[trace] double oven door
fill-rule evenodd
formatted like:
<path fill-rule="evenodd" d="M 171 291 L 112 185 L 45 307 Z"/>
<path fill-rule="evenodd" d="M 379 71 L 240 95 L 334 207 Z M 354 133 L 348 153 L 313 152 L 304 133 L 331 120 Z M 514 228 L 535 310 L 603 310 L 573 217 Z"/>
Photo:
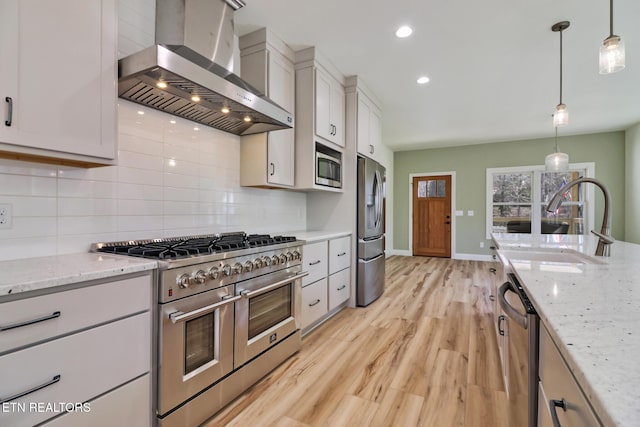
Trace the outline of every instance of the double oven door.
<path fill-rule="evenodd" d="M 241 298 L 234 295 L 234 286 L 230 285 L 160 305 L 159 338 L 158 413 L 162 416 L 194 395 L 222 378 L 233 370 L 234 316 L 234 303 Z"/>
<path fill-rule="evenodd" d="M 235 304 L 236 311 L 234 365 L 238 368 L 271 347 L 299 330 L 301 299 L 301 278 L 309 273 L 301 273 L 300 265 L 236 284 L 236 294 L 239 299 Z"/>

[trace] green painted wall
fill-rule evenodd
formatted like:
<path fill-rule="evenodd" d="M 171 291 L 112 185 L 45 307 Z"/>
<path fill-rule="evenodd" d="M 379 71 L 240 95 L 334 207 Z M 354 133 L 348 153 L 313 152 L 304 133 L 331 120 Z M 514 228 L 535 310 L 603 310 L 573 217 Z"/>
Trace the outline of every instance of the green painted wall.
<path fill-rule="evenodd" d="M 394 152 L 394 250 L 409 250 L 409 174 L 451 171 L 456 171 L 456 210 L 464 210 L 464 217 L 456 217 L 456 253 L 475 254 L 490 254 L 490 242 L 485 239 L 486 168 L 544 164 L 544 157 L 553 151 L 555 138 L 539 139 L 409 151 Z M 571 163 L 595 162 L 596 178 L 602 180 L 611 193 L 613 204 L 612 210 L 613 236 L 617 239 L 623 239 L 625 231 L 625 132 L 615 132 L 564 137 L 558 139 L 560 151 L 568 153 Z M 602 196 L 596 189 L 595 228 L 599 229 L 602 219 Z M 473 217 L 466 216 L 468 210 L 476 211 Z M 485 249 L 480 249 L 480 241 L 485 243 Z"/>
<path fill-rule="evenodd" d="M 626 172 L 625 221 L 625 240 L 629 242 L 640 244 L 640 124 L 638 124 L 627 130 L 626 135 L 625 174 Z"/>

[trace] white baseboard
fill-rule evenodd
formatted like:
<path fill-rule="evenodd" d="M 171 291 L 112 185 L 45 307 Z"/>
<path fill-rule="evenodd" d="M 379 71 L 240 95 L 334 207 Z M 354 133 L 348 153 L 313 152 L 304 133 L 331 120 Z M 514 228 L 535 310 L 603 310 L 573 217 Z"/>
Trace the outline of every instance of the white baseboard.
<path fill-rule="evenodd" d="M 491 255 L 475 254 L 455 253 L 457 254 L 453 254 L 452 259 L 466 260 L 479 261 L 494 261 L 493 257 Z"/>
<path fill-rule="evenodd" d="M 410 251 L 406 250 L 391 249 L 393 250 L 387 250 L 387 256 L 395 256 L 393 255 L 402 256 L 411 256 L 411 255 Z"/>

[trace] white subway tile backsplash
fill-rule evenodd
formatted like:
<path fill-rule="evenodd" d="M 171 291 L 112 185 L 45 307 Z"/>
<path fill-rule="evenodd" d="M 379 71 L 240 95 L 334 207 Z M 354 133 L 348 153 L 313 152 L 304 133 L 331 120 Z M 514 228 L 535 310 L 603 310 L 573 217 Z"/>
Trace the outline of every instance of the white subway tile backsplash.
<path fill-rule="evenodd" d="M 72 216 L 66 217 L 60 216 L 58 219 L 58 234 L 62 236 L 67 235 L 84 235 L 96 233 L 115 233 L 118 229 L 118 216 Z"/>
<path fill-rule="evenodd" d="M 118 186 L 117 182 L 97 181 L 89 180 L 69 179 L 57 179 L 58 197 L 83 198 L 116 198 Z"/>
<path fill-rule="evenodd" d="M 117 215 L 117 199 L 69 198 L 57 198 L 57 215 L 60 217 L 72 217 L 94 215 Z"/>
<path fill-rule="evenodd" d="M 194 123 L 119 99 L 119 160 L 117 166 L 88 169 L 43 165 L 0 159 L 0 203 L 12 203 L 14 211 L 13 229 L 0 230 L 0 260 L 87 251 L 92 243 L 239 231 L 276 233 L 306 227 L 306 194 L 297 192 L 244 188 L 239 186 L 240 137 L 200 125 L 200 131 L 193 131 Z M 153 0 L 135 0 L 135 4 Z"/>
<path fill-rule="evenodd" d="M 56 177 L 47 177 L 23 175 L 4 174 L 0 174 L 0 196 L 4 195 L 15 196 L 43 196 L 56 197 Z"/>

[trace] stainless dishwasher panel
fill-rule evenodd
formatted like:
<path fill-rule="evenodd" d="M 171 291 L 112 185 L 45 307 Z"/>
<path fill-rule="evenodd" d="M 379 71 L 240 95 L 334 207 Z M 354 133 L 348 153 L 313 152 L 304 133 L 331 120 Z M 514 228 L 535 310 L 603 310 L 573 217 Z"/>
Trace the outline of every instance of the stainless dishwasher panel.
<path fill-rule="evenodd" d="M 498 294 L 500 305 L 509 319 L 509 332 L 507 341 L 508 353 L 508 367 L 507 384 L 509 404 L 509 410 L 508 417 L 510 426 L 522 426 L 537 427 L 538 395 L 539 318 L 527 295 L 515 276 L 511 273 L 507 275 L 509 281 L 501 285 Z"/>
<path fill-rule="evenodd" d="M 358 269 L 357 273 L 358 277 L 357 283 L 356 302 L 358 306 L 364 306 L 368 305 L 377 299 L 384 292 L 385 272 L 385 257 L 383 253 L 372 259 L 368 260 L 358 259 Z"/>

